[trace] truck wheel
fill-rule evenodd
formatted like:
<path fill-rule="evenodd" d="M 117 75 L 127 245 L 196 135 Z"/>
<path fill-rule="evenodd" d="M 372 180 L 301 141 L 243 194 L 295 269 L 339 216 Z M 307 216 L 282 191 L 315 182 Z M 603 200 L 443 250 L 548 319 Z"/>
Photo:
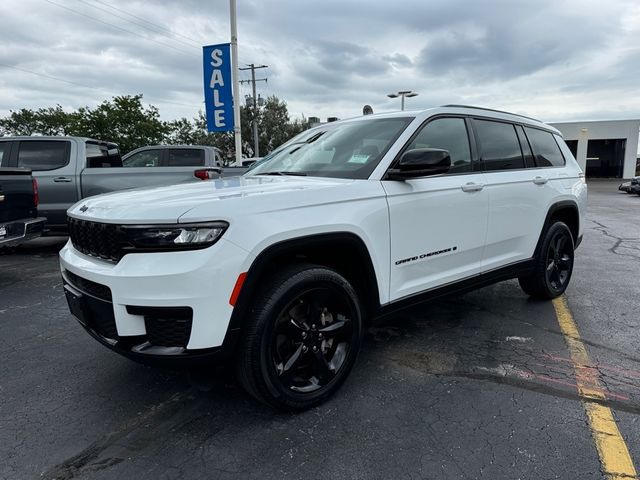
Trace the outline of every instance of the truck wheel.
<path fill-rule="evenodd" d="M 346 279 L 336 272 L 325 267 L 308 264 L 298 264 L 286 268 L 266 281 L 262 289 L 254 298 L 240 346 L 237 367 L 238 378 L 245 390 L 259 401 L 281 410 L 302 410 L 310 408 L 323 402 L 337 390 L 349 374 L 359 351 L 362 335 L 362 317 L 356 292 Z"/>
<path fill-rule="evenodd" d="M 565 223 L 559 221 L 552 224 L 545 234 L 540 252 L 535 261 L 534 273 L 524 277 L 519 277 L 519 283 L 524 292 L 532 297 L 542 299 L 552 299 L 558 297 L 566 290 L 571 277 L 574 260 L 574 244 L 571 232 Z"/>

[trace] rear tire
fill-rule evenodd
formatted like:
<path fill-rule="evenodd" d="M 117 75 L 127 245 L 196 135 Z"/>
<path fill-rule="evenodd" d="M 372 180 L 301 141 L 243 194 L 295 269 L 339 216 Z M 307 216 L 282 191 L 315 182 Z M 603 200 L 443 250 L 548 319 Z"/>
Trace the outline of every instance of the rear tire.
<path fill-rule="evenodd" d="M 281 410 L 298 411 L 308 409 L 321 403 L 331 396 L 343 383 L 353 366 L 361 344 L 362 332 L 362 317 L 356 292 L 346 279 L 338 273 L 325 267 L 308 264 L 297 264 L 288 267 L 266 279 L 262 288 L 253 299 L 253 304 L 246 320 L 246 326 L 239 348 L 239 358 L 237 364 L 237 375 L 241 384 L 248 393 L 261 402 Z"/>
<path fill-rule="evenodd" d="M 574 241 L 570 230 L 565 223 L 559 221 L 552 224 L 545 233 L 540 251 L 536 259 L 533 273 L 527 276 L 519 277 L 519 283 L 523 291 L 535 299 L 552 299 L 558 297 L 566 290 L 572 274 L 574 259 Z"/>

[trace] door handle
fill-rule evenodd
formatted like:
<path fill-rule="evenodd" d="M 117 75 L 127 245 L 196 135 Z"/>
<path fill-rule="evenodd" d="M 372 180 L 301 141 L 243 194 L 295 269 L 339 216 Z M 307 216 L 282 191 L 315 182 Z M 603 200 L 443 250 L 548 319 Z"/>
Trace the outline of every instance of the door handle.
<path fill-rule="evenodd" d="M 462 185 L 461 188 L 464 192 L 474 192 L 482 190 L 484 188 L 484 184 L 472 182 L 468 182 L 468 183 Z"/>
<path fill-rule="evenodd" d="M 68 177 L 57 177 L 53 179 L 54 182 L 59 183 L 68 183 L 72 182 L 72 179 Z"/>
<path fill-rule="evenodd" d="M 548 181 L 548 179 L 544 177 L 538 176 L 537 176 L 533 179 L 533 183 L 537 185 L 543 185 L 547 183 Z"/>

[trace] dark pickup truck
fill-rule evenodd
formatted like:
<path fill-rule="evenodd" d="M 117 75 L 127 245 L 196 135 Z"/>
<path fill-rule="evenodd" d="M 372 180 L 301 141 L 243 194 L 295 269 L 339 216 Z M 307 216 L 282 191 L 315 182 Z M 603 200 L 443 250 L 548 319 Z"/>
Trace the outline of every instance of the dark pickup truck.
<path fill-rule="evenodd" d="M 37 216 L 38 194 L 36 179 L 32 178 L 30 169 L 14 168 L 0 168 L 0 248 L 13 247 L 27 240 L 38 237 L 42 234 L 46 219 Z"/>

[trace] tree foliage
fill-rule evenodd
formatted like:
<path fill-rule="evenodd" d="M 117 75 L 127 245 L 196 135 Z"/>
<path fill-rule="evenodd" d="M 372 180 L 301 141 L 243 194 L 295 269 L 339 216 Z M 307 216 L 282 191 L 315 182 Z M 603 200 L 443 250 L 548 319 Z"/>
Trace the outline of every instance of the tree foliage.
<path fill-rule="evenodd" d="M 35 110 L 25 109 L 10 112 L 8 116 L 0 119 L 0 135 L 67 135 L 88 137 L 117 143 L 123 154 L 142 146 L 160 144 L 210 145 L 219 148 L 226 164 L 235 161 L 235 145 L 233 132 L 211 133 L 207 131 L 205 114 L 201 111 L 191 120 L 184 118 L 162 122 L 158 109 L 151 105 L 144 107 L 142 94 L 131 96 L 118 96 L 103 102 L 95 108 L 83 107 L 68 113 L 59 105 Z M 257 114 L 260 148 L 260 155 L 265 155 L 293 136 L 307 128 L 306 119 L 290 120 L 286 103 L 271 95 L 258 110 Z M 252 157 L 254 153 L 252 126 L 254 115 L 253 107 L 241 106 L 242 152 L 244 157 Z"/>

